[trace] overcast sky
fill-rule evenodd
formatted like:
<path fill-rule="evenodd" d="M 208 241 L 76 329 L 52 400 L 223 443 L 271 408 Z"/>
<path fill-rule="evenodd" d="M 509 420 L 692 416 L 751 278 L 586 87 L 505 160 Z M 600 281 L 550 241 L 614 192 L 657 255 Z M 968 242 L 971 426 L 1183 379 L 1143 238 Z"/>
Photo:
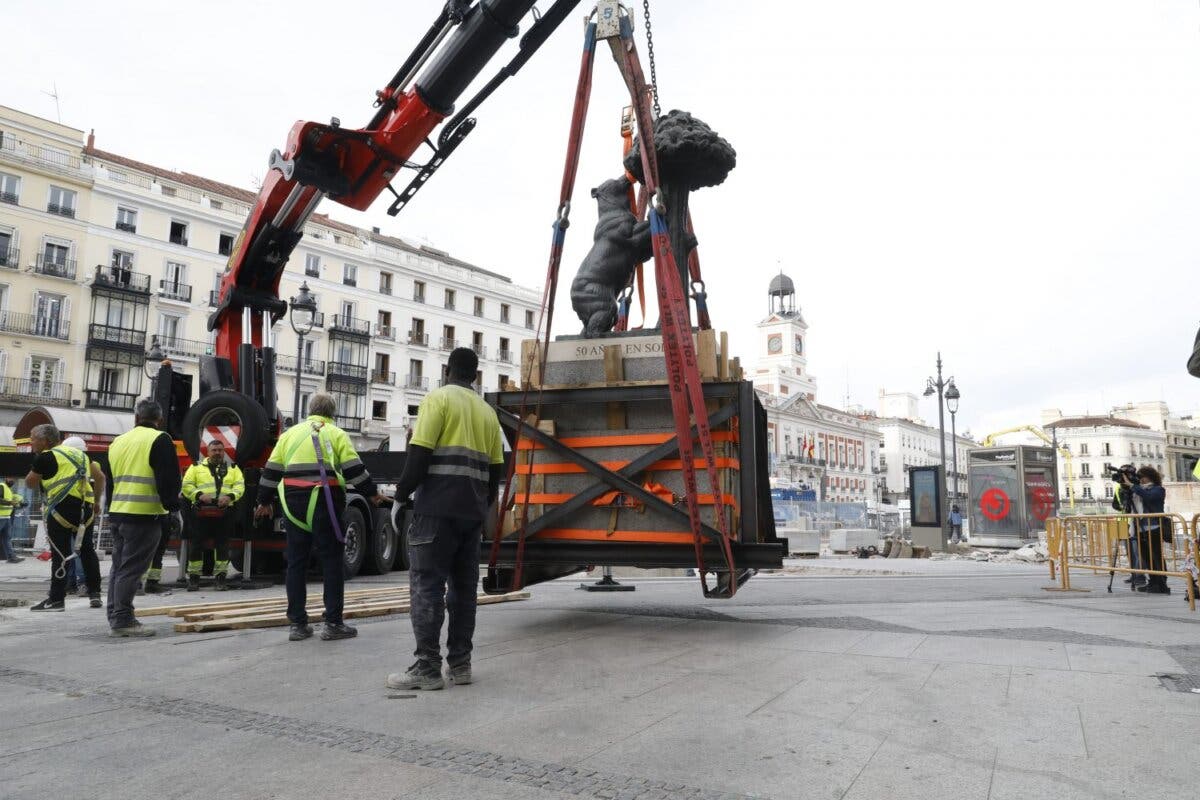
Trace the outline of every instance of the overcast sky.
<path fill-rule="evenodd" d="M 1200 217 L 1200 11 L 1195 0 L 1023 0 L 988 4 L 958 0 L 744 2 L 651 0 L 662 106 L 690 110 L 727 138 L 738 151 L 738 166 L 724 185 L 694 194 L 693 209 L 715 327 L 729 330 L 735 353 L 752 364 L 768 280 L 780 267 L 794 279 L 809 332 L 810 371 L 818 377 L 821 403 L 875 405 L 879 388 L 920 392 L 940 349 L 963 394 L 959 425 L 978 435 L 1013 424 L 1036 423 L 1041 407 L 1097 412 L 1127 401 L 1166 399 L 1177 412 L 1200 411 L 1200 385 L 1183 370 L 1200 317 L 1198 221 Z M 441 6 L 432 0 L 160 3 L 8 0 L 1 103 L 54 119 L 55 101 L 42 92 L 57 84 L 63 123 L 96 133 L 99 148 L 247 187 L 264 175 L 267 157 L 295 120 L 339 117 L 347 128 L 367 123 L 373 91 L 389 79 Z M 534 286 L 543 279 L 578 64 L 584 2 L 532 62 L 478 112 L 479 126 L 399 219 L 386 217 L 384 198 L 365 215 L 326 202 L 322 210 L 348 222 L 423 241 Z M 588 188 L 619 174 L 622 87 L 608 55 L 601 50 L 558 307 L 556 333 L 577 333 L 566 289 L 590 242 L 595 216 Z M 921 413 L 936 424 L 936 403 L 924 400 Z"/>

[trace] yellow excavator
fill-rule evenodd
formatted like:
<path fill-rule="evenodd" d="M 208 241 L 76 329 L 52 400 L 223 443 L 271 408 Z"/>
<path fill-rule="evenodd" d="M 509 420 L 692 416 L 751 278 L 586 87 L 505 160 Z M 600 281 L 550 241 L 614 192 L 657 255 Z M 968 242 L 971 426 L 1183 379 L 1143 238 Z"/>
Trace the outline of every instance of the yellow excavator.
<path fill-rule="evenodd" d="M 1009 428 L 989 434 L 981 442 L 982 447 L 990 447 L 994 445 L 996 438 L 1006 434 L 1025 431 L 1033 434 L 1053 448 L 1056 447 L 1054 440 L 1039 427 L 1031 425 L 1023 425 Z M 1064 458 L 1067 476 L 1067 491 L 1070 509 L 1075 510 L 1075 498 L 1073 484 L 1074 478 L 1072 456 L 1069 450 L 1063 446 L 1057 446 L 1057 451 Z"/>

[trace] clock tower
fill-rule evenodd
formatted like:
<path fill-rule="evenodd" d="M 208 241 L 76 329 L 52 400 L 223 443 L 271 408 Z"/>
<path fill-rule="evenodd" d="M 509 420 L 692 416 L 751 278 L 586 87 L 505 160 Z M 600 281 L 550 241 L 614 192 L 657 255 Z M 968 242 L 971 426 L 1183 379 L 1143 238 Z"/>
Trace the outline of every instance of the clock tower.
<path fill-rule="evenodd" d="M 781 272 L 770 281 L 768 292 L 769 316 L 758 324 L 759 355 L 754 380 L 757 389 L 782 397 L 790 397 L 799 393 L 811 399 L 816 395 L 816 380 L 807 373 L 807 324 L 795 302 L 795 291 L 793 281 Z"/>

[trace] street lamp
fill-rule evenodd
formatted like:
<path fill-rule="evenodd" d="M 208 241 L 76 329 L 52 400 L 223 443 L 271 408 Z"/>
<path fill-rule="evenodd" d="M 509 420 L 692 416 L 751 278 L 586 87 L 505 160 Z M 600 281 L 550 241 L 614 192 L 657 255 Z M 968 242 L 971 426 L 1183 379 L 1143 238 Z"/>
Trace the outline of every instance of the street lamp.
<path fill-rule="evenodd" d="M 937 394 L 938 402 L 940 445 L 940 461 L 945 475 L 946 457 L 944 421 L 944 392 L 949 387 L 953 387 L 953 376 L 948 381 L 944 381 L 942 375 L 942 361 L 939 350 L 937 357 L 936 365 L 937 369 L 937 379 L 928 378 L 925 390 L 923 394 L 927 397 Z M 944 537 L 948 536 L 948 518 L 946 504 L 946 487 L 943 486 L 940 499 L 942 528 Z M 954 389 L 956 396 L 958 391 Z"/>
<path fill-rule="evenodd" d="M 957 456 L 956 416 L 961 395 L 954 382 L 953 376 L 951 377 L 946 388 L 945 397 L 946 406 L 952 418 L 952 429 L 951 444 L 952 448 L 953 492 L 954 503 L 958 501 L 958 479 Z"/>
<path fill-rule="evenodd" d="M 304 340 L 314 326 L 317 303 L 316 299 L 310 291 L 305 280 L 302 284 L 298 294 L 290 299 L 289 323 L 298 337 L 298 352 L 295 381 L 293 421 L 294 425 L 300 421 L 300 383 L 303 366 Z"/>

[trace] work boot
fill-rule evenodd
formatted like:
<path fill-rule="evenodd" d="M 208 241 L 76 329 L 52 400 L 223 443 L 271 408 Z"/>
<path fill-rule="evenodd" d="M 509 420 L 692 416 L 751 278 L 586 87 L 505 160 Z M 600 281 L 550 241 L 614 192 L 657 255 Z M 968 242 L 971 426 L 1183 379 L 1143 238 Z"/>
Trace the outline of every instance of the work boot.
<path fill-rule="evenodd" d="M 1135 591 L 1151 594 L 1171 594 L 1170 588 L 1164 583 L 1149 583 L 1147 584 L 1136 587 Z"/>
<path fill-rule="evenodd" d="M 155 579 L 149 579 L 145 582 L 145 586 L 144 588 L 145 594 L 160 594 L 165 592 L 159 580 Z"/>
<path fill-rule="evenodd" d="M 19 563 L 26 559 L 24 557 L 14 556 L 11 558 L 7 559 L 7 562 L 12 564 Z"/>
<path fill-rule="evenodd" d="M 198 591 L 200 587 L 200 580 L 199 575 L 193 574 L 189 574 L 187 577 L 187 591 L 190 592 Z"/>
<path fill-rule="evenodd" d="M 86 585 L 79 585 L 77 592 L 77 596 L 82 597 L 89 597 L 90 593 Z"/>
<path fill-rule="evenodd" d="M 94 609 L 103 607 L 103 603 L 99 594 L 93 594 L 89 596 L 89 603 L 90 607 Z"/>
<path fill-rule="evenodd" d="M 53 611 L 61 612 L 66 610 L 64 601 L 53 601 L 48 598 L 31 607 L 30 610 L 34 612 Z"/>
<path fill-rule="evenodd" d="M 135 621 L 130 625 L 112 628 L 108 636 L 115 638 L 129 637 L 138 638 L 152 637 L 156 634 L 154 630 L 146 627 L 139 622 Z"/>
<path fill-rule="evenodd" d="M 301 641 L 310 638 L 313 634 L 313 629 L 311 625 L 305 624 L 292 624 L 290 627 L 289 641 Z"/>
<path fill-rule="evenodd" d="M 323 641 L 328 641 L 352 638 L 357 637 L 357 629 L 351 626 L 344 624 L 335 624 L 326 622 L 323 626 L 320 636 Z"/>
<path fill-rule="evenodd" d="M 449 667 L 449 677 L 451 682 L 455 685 L 469 685 L 472 681 L 471 663 L 467 663 Z"/>
<path fill-rule="evenodd" d="M 227 584 L 226 575 L 223 573 L 216 574 L 214 590 L 217 591 L 225 591 L 229 588 Z"/>
<path fill-rule="evenodd" d="M 440 670 L 422 661 L 417 661 L 403 673 L 391 673 L 386 680 L 386 685 L 389 689 L 402 690 L 441 690 L 446 686 Z"/>

